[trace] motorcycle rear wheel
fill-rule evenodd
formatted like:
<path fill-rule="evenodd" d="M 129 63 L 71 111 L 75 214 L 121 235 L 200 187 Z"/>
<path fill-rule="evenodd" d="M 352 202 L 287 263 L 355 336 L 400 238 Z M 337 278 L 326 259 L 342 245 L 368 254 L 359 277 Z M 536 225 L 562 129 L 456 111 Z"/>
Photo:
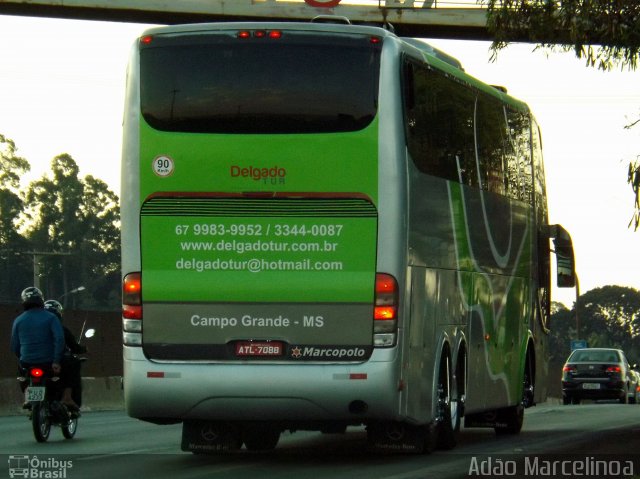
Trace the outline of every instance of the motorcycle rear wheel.
<path fill-rule="evenodd" d="M 47 403 L 44 401 L 33 403 L 32 410 L 32 418 L 31 416 L 32 427 L 35 439 L 39 442 L 47 442 L 50 433 L 51 425 L 50 417 Z"/>

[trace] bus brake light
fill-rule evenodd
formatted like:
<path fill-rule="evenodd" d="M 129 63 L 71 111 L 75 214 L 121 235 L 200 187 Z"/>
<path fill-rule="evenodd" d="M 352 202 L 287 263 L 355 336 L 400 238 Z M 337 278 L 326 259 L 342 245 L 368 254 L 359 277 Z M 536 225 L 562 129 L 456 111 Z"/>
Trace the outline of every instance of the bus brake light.
<path fill-rule="evenodd" d="M 282 36 L 282 32 L 279 30 L 272 30 L 268 31 L 262 30 L 257 30 L 253 31 L 247 30 L 242 30 L 237 33 L 237 38 L 241 39 L 260 38 L 280 39 Z"/>
<path fill-rule="evenodd" d="M 374 347 L 389 347 L 395 345 L 396 340 L 397 324 L 398 288 L 396 279 L 391 275 L 377 272 L 375 282 L 374 326 Z"/>
<path fill-rule="evenodd" d="M 122 298 L 123 308 L 122 312 L 124 318 L 133 319 L 142 319 L 141 281 L 141 272 L 134 272 L 126 275 L 123 280 Z"/>
<path fill-rule="evenodd" d="M 386 320 L 395 319 L 396 311 L 395 307 L 381 306 L 376 306 L 374 310 L 374 320 Z"/>

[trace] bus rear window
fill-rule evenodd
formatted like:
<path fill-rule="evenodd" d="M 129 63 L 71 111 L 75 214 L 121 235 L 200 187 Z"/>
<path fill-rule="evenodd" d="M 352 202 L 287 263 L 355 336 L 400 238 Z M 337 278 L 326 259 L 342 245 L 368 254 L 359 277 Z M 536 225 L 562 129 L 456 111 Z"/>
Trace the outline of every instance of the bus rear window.
<path fill-rule="evenodd" d="M 188 35 L 167 38 L 157 37 L 150 44 L 141 44 L 141 108 L 144 119 L 153 128 L 166 131 L 210 133 L 311 133 L 356 131 L 364 128 L 374 119 L 377 108 L 378 82 L 381 44 L 370 41 L 369 37 L 350 35 L 324 35 L 284 31 L 281 38 L 240 38 L 227 32 L 210 35 Z"/>

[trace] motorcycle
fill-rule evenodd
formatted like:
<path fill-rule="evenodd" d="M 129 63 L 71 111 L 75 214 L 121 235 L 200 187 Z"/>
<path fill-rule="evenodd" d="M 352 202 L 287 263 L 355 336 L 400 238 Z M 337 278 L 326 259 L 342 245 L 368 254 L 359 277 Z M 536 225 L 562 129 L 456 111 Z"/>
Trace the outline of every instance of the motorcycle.
<path fill-rule="evenodd" d="M 67 439 L 72 439 L 76 434 L 80 413 L 76 410 L 72 410 L 60 400 L 62 395 L 62 389 L 60 383 L 60 377 L 55 375 L 49 365 L 20 368 L 20 375 L 17 379 L 20 383 L 25 395 L 25 408 L 30 410 L 30 418 L 35 439 L 39 442 L 47 442 L 52 426 L 60 427 L 63 435 Z M 95 330 L 89 329 L 84 333 L 84 337 L 89 338 L 94 335 Z M 77 357 L 82 362 L 87 358 Z"/>
<path fill-rule="evenodd" d="M 79 415 L 77 411 L 72 411 L 60 401 L 61 393 L 58 376 L 55 376 L 50 367 L 42 367 L 32 366 L 27 368 L 21 368 L 22 373 L 18 380 L 24 388 L 25 398 L 25 407 L 30 410 L 30 418 L 35 439 L 39 442 L 47 442 L 52 426 L 59 426 L 65 439 L 71 439 L 76 435 Z"/>

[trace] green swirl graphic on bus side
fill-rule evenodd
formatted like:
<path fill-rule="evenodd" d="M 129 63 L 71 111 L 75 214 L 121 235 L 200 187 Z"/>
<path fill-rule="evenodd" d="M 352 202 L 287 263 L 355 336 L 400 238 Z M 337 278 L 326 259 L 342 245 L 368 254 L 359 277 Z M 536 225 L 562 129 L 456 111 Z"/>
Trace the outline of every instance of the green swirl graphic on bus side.
<path fill-rule="evenodd" d="M 529 206 L 504 199 L 497 200 L 484 192 L 476 190 L 472 191 L 457 183 L 447 183 L 451 212 L 451 217 L 458 269 L 472 274 L 458 274 L 459 288 L 470 319 L 470 334 L 480 336 L 484 344 L 483 354 L 489 376 L 487 380 L 491 383 L 488 387 L 510 389 L 503 392 L 510 397 L 516 397 L 519 385 L 507 379 L 519 372 L 526 342 L 522 325 L 531 315 L 532 293 L 528 276 L 532 262 L 532 218 Z M 509 224 L 494 224 L 486 211 L 488 201 L 503 201 L 503 207 L 510 209 L 509 215 L 501 215 L 500 219 L 510 218 Z"/>

